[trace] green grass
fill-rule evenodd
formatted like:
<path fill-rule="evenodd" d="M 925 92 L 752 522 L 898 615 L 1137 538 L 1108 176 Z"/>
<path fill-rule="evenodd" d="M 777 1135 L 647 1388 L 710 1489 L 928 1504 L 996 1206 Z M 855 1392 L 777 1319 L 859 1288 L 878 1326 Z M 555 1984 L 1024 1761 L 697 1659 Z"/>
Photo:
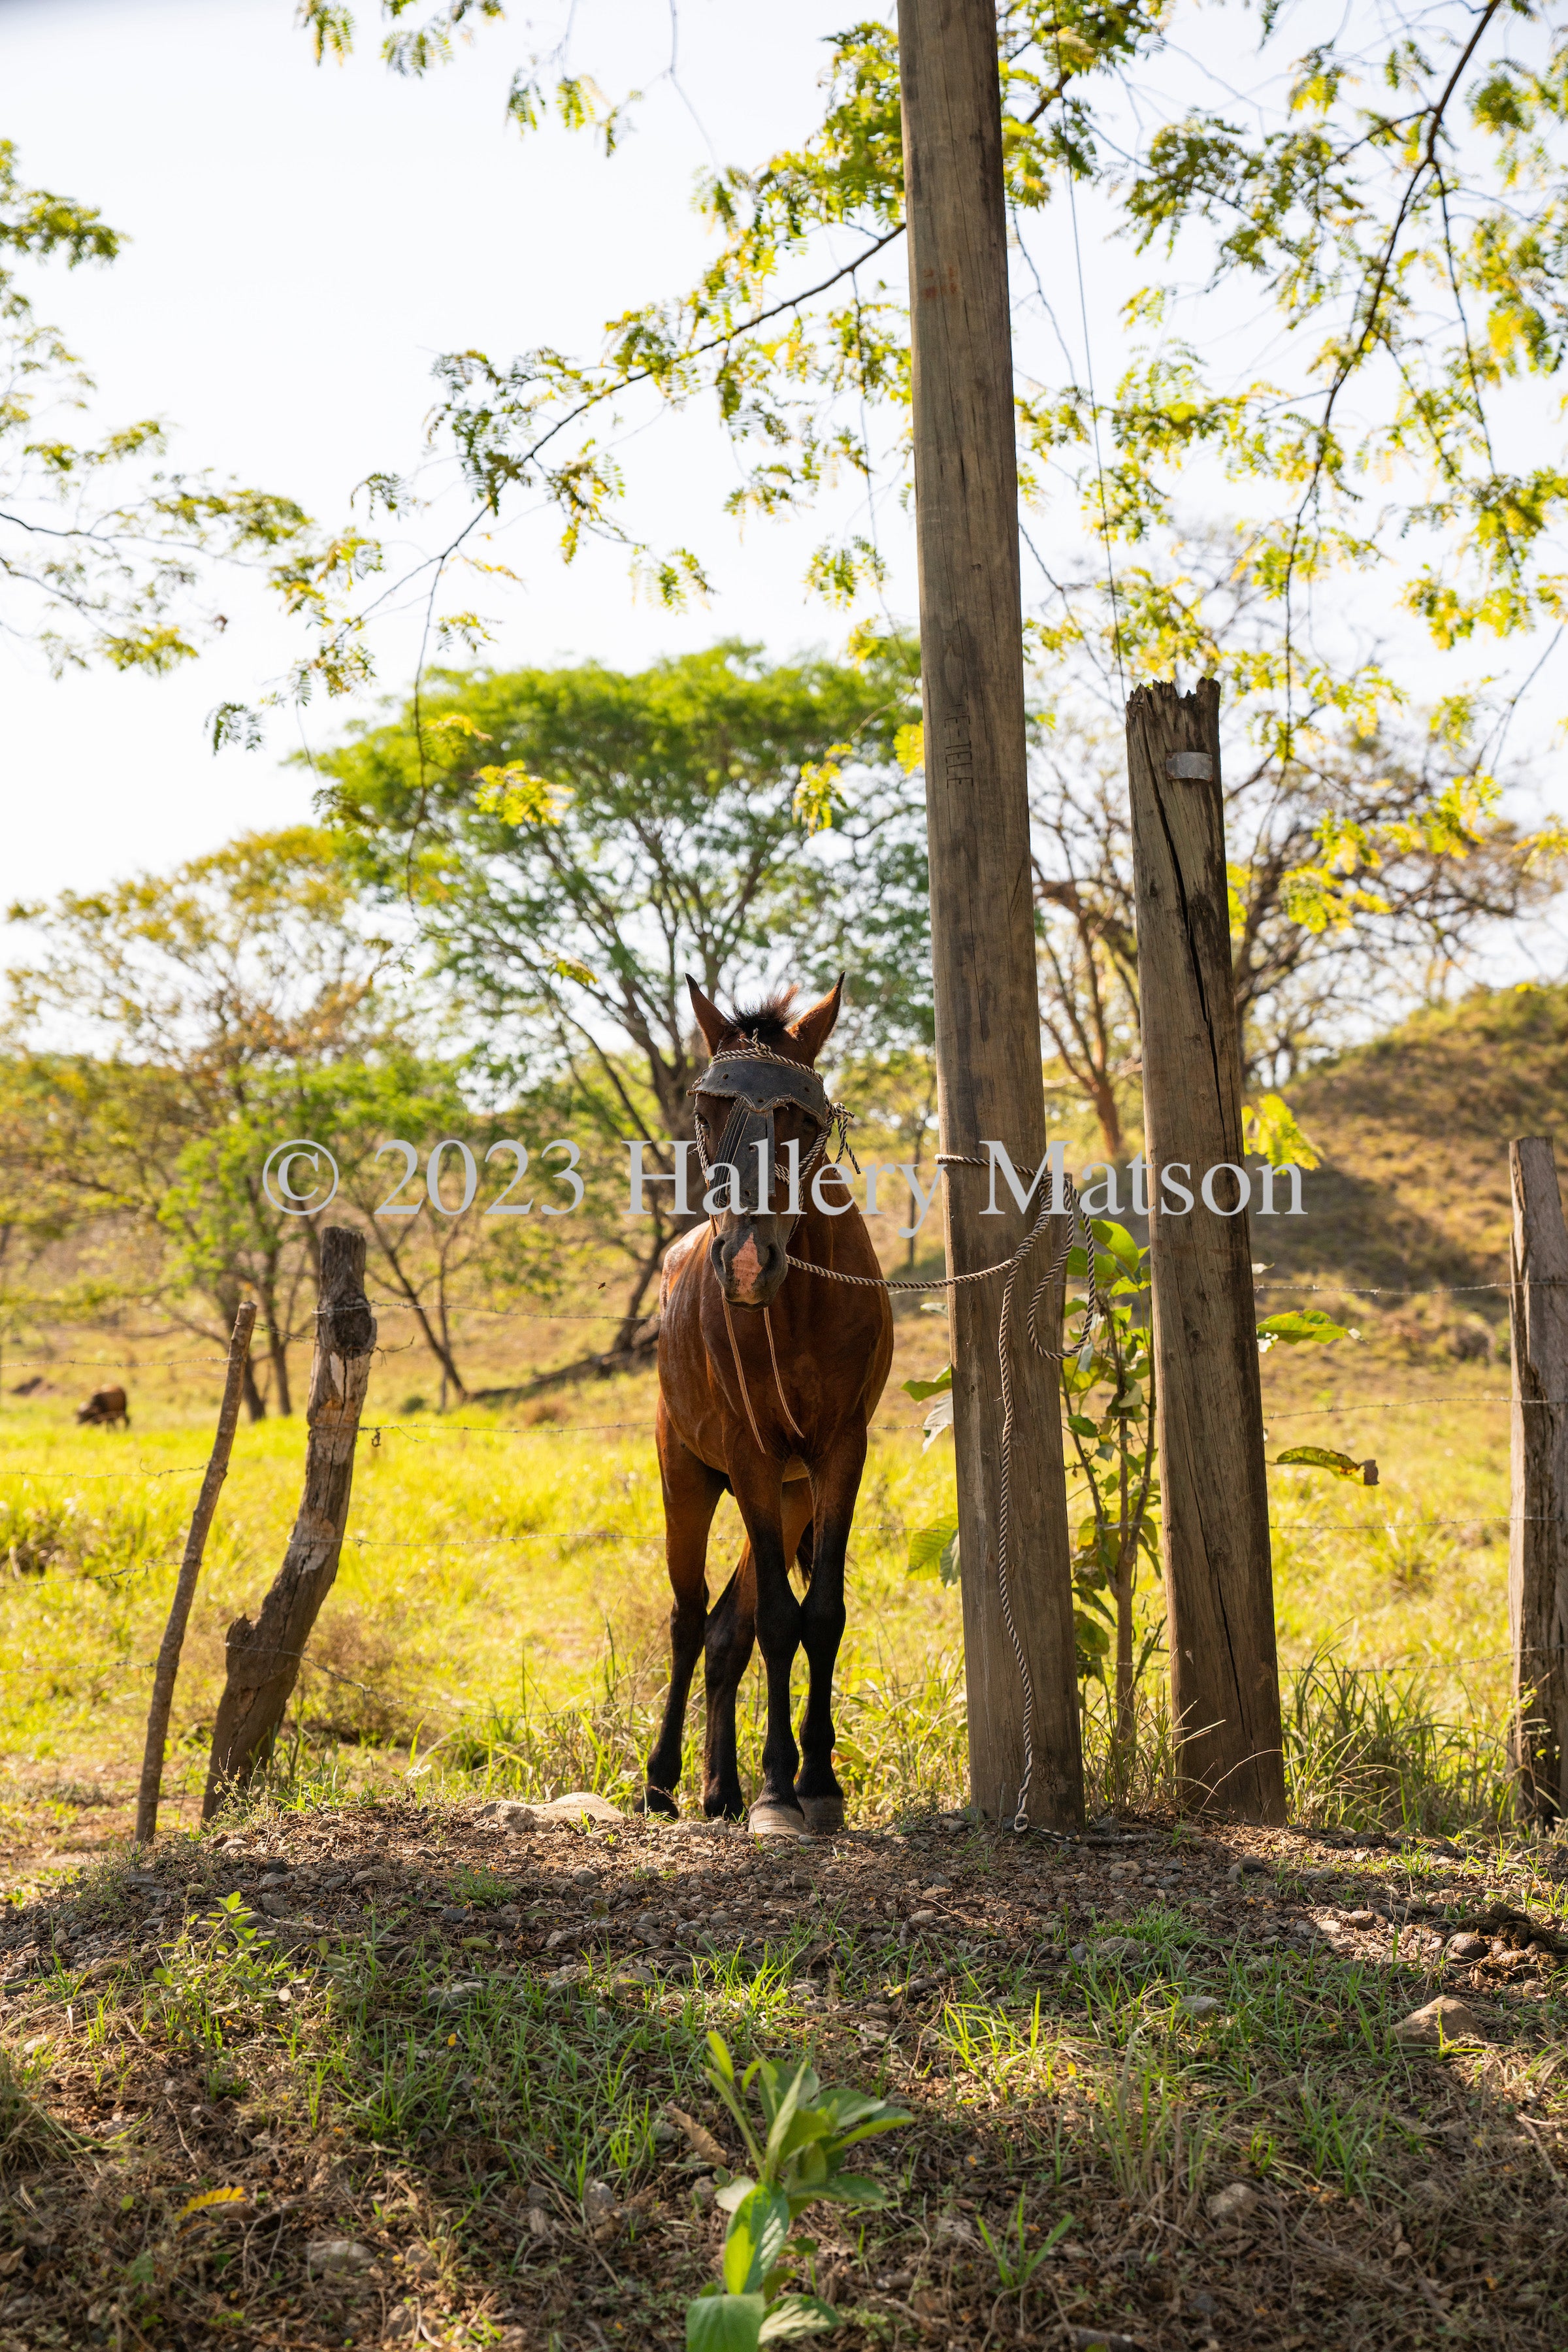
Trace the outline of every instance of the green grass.
<path fill-rule="evenodd" d="M 278 1766 L 280 1787 L 320 1796 L 414 1771 L 427 1786 L 539 1792 L 588 1786 L 617 1798 L 635 1786 L 663 1696 L 668 1601 L 647 1377 L 595 1384 L 558 1407 L 587 1428 L 477 1409 L 399 1427 L 378 1419 L 406 1378 L 395 1363 L 373 1384 L 342 1566 L 315 1634 Z M 1289 1469 L 1272 1471 L 1277 1603 L 1294 1810 L 1328 1825 L 1461 1826 L 1497 1820 L 1505 1805 L 1507 1413 L 1497 1368 L 1406 1360 L 1392 1341 L 1296 1359 L 1279 1349 L 1264 1364 L 1270 1447 L 1316 1439 L 1378 1454 L 1383 1484 L 1370 1490 Z M 7 1404 L 0 1426 L 0 1752 L 34 1788 L 47 1775 L 122 1777 L 137 1758 L 149 1672 L 208 1437 L 206 1402 L 194 1390 L 126 1433 L 75 1429 L 57 1403 Z M 860 1821 L 963 1801 L 965 1755 L 958 1594 L 905 1570 L 908 1534 L 952 1506 L 951 1449 L 923 1454 L 899 1378 L 935 1368 L 946 1348 L 940 1318 L 900 1321 L 898 1366 L 869 1453 L 851 1548 L 849 1622 L 838 1675 L 839 1770 Z M 257 1605 L 281 1558 L 295 1505 L 304 1432 L 297 1421 L 242 1428 L 211 1541 L 177 1693 L 168 1785 L 174 1819 L 194 1819 L 229 1622 Z M 1157 1661 L 1145 1687 L 1136 1803 L 1162 1802 L 1170 1786 L 1169 1729 Z M 1101 1802 L 1107 1733 L 1102 1693 L 1089 1686 L 1084 1729 L 1095 1802 Z M 717 1584 L 740 1549 L 739 1517 L 725 1499 L 710 1551 Z M 742 1771 L 754 1772 L 761 1735 L 756 1673 L 742 1696 Z M 689 1725 L 685 1789 L 694 1790 L 700 1698 Z M 1143 1622 L 1157 1622 L 1159 1593 L 1145 1581 Z M 1454 1402 L 1403 1409 L 1432 1393 Z"/>

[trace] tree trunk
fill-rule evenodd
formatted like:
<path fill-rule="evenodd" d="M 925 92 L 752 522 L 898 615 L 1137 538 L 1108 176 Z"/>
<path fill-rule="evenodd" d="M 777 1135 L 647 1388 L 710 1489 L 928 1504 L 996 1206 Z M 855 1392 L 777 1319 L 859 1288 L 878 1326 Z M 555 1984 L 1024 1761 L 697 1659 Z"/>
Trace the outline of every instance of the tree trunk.
<path fill-rule="evenodd" d="M 289 1375 L 286 1338 L 269 1316 L 268 1322 L 268 1353 L 274 1379 L 274 1391 L 279 1417 L 291 1417 L 292 1408 Z"/>
<path fill-rule="evenodd" d="M 1545 1825 L 1568 1813 L 1568 1241 L 1551 1139 L 1528 1137 L 1510 1143 L 1513 1221 L 1510 1252 L 1512 1370 L 1510 1609 L 1514 1669 L 1515 1716 L 1511 1740 L 1520 1806 L 1526 1818 Z"/>
<path fill-rule="evenodd" d="M 1205 680 L 1186 698 L 1166 684 L 1137 689 L 1128 704 L 1127 732 L 1142 1014 L 1146 1150 L 1152 1165 L 1150 1234 L 1163 1538 L 1180 1788 L 1186 1804 L 1239 1819 L 1279 1824 L 1286 1816 L 1259 1370 L 1247 1209 L 1223 1213 L 1238 1196 L 1237 1178 L 1213 1170 L 1244 1171 L 1239 1045 L 1232 980 L 1215 681 Z M 1193 1197 L 1185 1214 L 1163 1206 L 1161 1179 L 1173 1165 Z M 1205 1180 L 1218 1208 L 1205 1204 Z"/>
<path fill-rule="evenodd" d="M 150 1844 L 155 1836 L 168 1725 L 182 1650 L 208 1535 L 230 1459 L 257 1311 L 252 1301 L 239 1305 L 231 1339 L 225 1390 L 212 1451 L 192 1519 L 170 1612 L 155 1668 L 139 1791 L 135 1837 L 138 1844 Z"/>
<path fill-rule="evenodd" d="M 257 1381 L 254 1364 L 247 1353 L 243 1369 L 243 1394 L 249 1420 L 254 1423 L 262 1422 L 267 1416 L 266 1402 Z"/>
<path fill-rule="evenodd" d="M 376 1325 L 363 1290 L 365 1238 L 346 1227 L 327 1227 L 323 1236 L 321 1299 L 307 1411 L 309 1432 L 303 1494 L 284 1562 L 254 1625 L 244 1616 L 230 1627 L 227 1638 L 227 1679 L 216 1717 L 202 1818 L 210 1819 L 234 1788 L 243 1786 L 268 1755 L 297 1678 L 301 1656 L 323 1601 L 335 1578 L 352 1490 L 356 1438 L 375 1345 Z"/>
<path fill-rule="evenodd" d="M 1015 424 L 995 18 L 991 0 L 899 0 L 899 37 L 910 278 L 914 457 L 941 1150 L 959 1162 L 980 1161 L 984 1139 L 1004 1144 L 1016 1167 L 1032 1174 L 1045 1157 L 1045 1121 L 1026 783 Z M 1082 1775 L 1068 1522 L 1057 1372 L 1016 1332 L 1008 1578 L 1018 1657 L 998 1574 L 1004 1415 L 998 1348 L 1002 1284 L 993 1279 L 952 1293 L 955 1433 L 972 1800 L 986 1817 L 1012 1819 L 1027 1781 L 1027 1809 L 1040 1822 L 1068 1828 L 1082 1820 Z M 1037 1202 L 1020 1213 L 1004 1186 L 1001 1213 L 988 1217 L 985 1168 L 955 1163 L 946 1171 L 948 1272 L 958 1276 L 1006 1256 L 1036 1219 Z M 1060 1290 L 1044 1318 L 1047 1332 L 1060 1325 Z"/>

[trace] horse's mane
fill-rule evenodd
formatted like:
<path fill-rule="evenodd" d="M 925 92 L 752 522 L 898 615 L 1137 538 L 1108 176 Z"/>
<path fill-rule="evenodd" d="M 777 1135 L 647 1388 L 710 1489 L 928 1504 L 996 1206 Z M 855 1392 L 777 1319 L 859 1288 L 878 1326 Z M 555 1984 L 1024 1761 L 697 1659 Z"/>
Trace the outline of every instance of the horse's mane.
<path fill-rule="evenodd" d="M 763 1045 L 776 1045 L 785 1042 L 795 1043 L 789 1035 L 789 1021 L 799 991 L 792 986 L 776 991 L 752 1008 L 737 1006 L 728 1017 L 728 1026 L 721 1042 L 724 1046 L 747 1041 L 754 1035 Z"/>

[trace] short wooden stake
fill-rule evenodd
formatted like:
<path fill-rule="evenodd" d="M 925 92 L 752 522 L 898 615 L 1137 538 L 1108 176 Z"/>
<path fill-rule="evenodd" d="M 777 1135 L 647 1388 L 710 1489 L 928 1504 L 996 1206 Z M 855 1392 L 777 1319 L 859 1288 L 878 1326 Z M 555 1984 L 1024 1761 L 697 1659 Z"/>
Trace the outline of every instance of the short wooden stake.
<path fill-rule="evenodd" d="M 193 1515 L 166 1627 L 156 1663 L 139 1791 L 135 1835 L 138 1845 L 150 1844 L 155 1839 L 167 1730 L 184 1636 L 197 1585 L 206 1541 L 231 1456 L 257 1311 L 254 1301 L 239 1305 L 231 1339 L 224 1394 L 211 1454 Z"/>
<path fill-rule="evenodd" d="M 1510 1316 L 1512 1365 L 1510 1600 L 1515 1705 L 1510 1741 L 1520 1807 L 1526 1819 L 1545 1824 L 1568 1815 L 1568 1240 L 1551 1138 L 1515 1139 L 1510 1147 L 1512 1206 Z"/>
<path fill-rule="evenodd" d="M 284 1561 L 254 1626 L 243 1616 L 228 1629 L 226 1685 L 218 1708 L 203 1811 L 209 1820 L 232 1791 L 243 1786 L 269 1754 L 299 1673 L 300 1659 L 322 1602 L 335 1578 L 352 1491 L 356 1441 L 376 1337 L 376 1324 L 363 1289 L 365 1238 L 349 1228 L 327 1227 L 322 1234 L 320 1304 L 306 1418 L 309 1425 L 304 1487 Z"/>
<path fill-rule="evenodd" d="M 1137 689 L 1127 706 L 1127 738 L 1137 918 L 1163 1561 L 1181 1797 L 1194 1809 L 1273 1825 L 1286 1817 L 1261 1395 L 1248 1214 L 1236 1204 L 1245 1176 L 1238 1029 L 1234 999 L 1218 732 L 1219 686 L 1205 679 L 1187 697 L 1167 683 Z M 1167 1168 L 1191 1190 L 1191 1208 L 1162 1204 L 1162 1179 Z"/>

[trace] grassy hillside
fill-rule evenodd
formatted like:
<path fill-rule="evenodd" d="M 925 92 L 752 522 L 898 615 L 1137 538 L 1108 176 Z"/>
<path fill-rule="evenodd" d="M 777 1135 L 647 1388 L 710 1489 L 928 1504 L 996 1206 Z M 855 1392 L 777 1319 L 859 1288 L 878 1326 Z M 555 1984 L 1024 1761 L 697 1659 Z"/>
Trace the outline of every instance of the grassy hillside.
<path fill-rule="evenodd" d="M 1456 1005 L 1420 1012 L 1381 1038 L 1340 1055 L 1288 1090 L 1291 1107 L 1323 1159 L 1305 1187 L 1306 1219 L 1275 1218 L 1254 1233 L 1258 1253 L 1281 1272 L 1324 1275 L 1372 1286 L 1465 1285 L 1506 1280 L 1509 1221 L 1508 1140 L 1523 1134 L 1568 1135 L 1568 986 L 1477 991 Z M 1494 1321 L 1505 1311 L 1501 1297 L 1482 1293 L 1469 1304 Z"/>

